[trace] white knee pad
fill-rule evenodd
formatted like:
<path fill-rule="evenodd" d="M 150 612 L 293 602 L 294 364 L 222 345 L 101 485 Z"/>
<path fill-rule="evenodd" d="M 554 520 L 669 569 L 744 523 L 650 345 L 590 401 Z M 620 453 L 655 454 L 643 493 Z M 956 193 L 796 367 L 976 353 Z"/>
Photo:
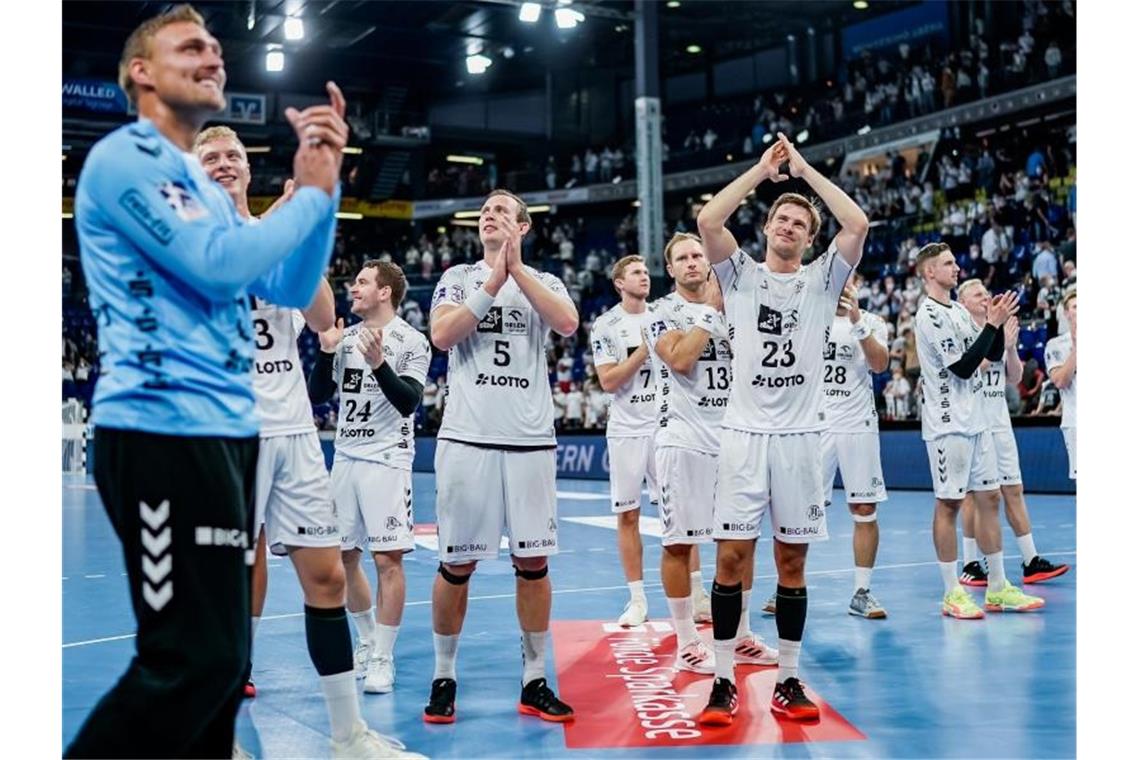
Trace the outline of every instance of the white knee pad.
<path fill-rule="evenodd" d="M 851 513 L 853 521 L 857 523 L 869 523 L 877 521 L 877 510 L 869 515 L 862 515 L 855 513 Z"/>

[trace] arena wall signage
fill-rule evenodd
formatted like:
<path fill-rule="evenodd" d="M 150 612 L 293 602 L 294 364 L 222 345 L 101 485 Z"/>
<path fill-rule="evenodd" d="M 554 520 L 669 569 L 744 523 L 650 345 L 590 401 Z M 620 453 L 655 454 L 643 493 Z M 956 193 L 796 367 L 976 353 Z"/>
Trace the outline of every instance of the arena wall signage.
<path fill-rule="evenodd" d="M 916 42 L 936 39 L 945 44 L 949 39 L 949 21 L 948 4 L 943 0 L 928 0 L 915 6 L 846 27 L 842 34 L 843 52 L 845 60 L 857 56 L 865 50 L 873 50 L 885 48 L 895 48 L 901 43 L 905 42 L 913 46 Z"/>
<path fill-rule="evenodd" d="M 62 81 L 62 108 L 106 114 L 126 114 L 128 110 L 128 103 L 126 95 L 115 82 L 105 80 L 68 78 Z"/>

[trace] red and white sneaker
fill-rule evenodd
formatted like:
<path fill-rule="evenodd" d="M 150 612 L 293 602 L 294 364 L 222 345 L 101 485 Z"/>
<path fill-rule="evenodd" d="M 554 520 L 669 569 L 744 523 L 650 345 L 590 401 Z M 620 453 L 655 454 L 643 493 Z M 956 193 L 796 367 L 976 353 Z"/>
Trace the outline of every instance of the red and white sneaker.
<path fill-rule="evenodd" d="M 735 664 L 767 666 L 774 666 L 778 664 L 778 650 L 767 645 L 758 634 L 751 632 L 748 636 L 738 639 L 735 650 Z"/>
<path fill-rule="evenodd" d="M 698 639 L 684 646 L 678 651 L 675 659 L 674 668 L 677 672 L 683 670 L 705 675 L 713 674 L 715 670 L 715 656 L 711 649 L 702 641 Z"/>
<path fill-rule="evenodd" d="M 781 682 L 776 684 L 771 703 L 771 710 L 790 719 L 802 721 L 818 720 L 820 715 L 819 709 L 806 695 L 798 678 L 790 677 Z"/>
<path fill-rule="evenodd" d="M 724 678 L 718 678 L 714 680 L 708 704 L 697 718 L 699 724 L 707 726 L 726 726 L 731 725 L 738 708 L 738 698 L 736 685 Z"/>

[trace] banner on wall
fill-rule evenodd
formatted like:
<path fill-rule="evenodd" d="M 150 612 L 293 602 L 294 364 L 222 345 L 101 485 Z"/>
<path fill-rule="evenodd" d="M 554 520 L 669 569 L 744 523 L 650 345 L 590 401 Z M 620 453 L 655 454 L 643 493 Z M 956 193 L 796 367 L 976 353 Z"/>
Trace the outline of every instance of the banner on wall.
<path fill-rule="evenodd" d="M 261 125 L 266 124 L 266 111 L 267 107 L 266 96 L 262 94 L 235 92 L 227 92 L 226 97 L 226 106 L 224 112 L 212 118 L 231 123 Z"/>
<path fill-rule="evenodd" d="M 927 0 L 915 6 L 846 27 L 842 32 L 843 55 L 846 60 L 860 55 L 864 50 L 894 49 L 904 41 L 913 47 L 918 42 L 938 40 L 945 44 L 949 41 L 949 9 L 945 0 Z"/>
<path fill-rule="evenodd" d="M 126 114 L 128 110 L 127 96 L 114 81 L 80 78 L 69 78 L 62 81 L 62 102 L 63 108 L 106 114 Z"/>

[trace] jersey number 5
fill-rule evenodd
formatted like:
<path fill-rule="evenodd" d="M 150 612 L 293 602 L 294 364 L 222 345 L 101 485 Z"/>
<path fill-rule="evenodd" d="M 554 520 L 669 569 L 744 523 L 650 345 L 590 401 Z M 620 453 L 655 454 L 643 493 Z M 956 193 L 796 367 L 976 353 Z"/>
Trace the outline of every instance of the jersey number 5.
<path fill-rule="evenodd" d="M 509 349 L 510 345 L 509 341 L 503 340 L 496 340 L 494 343 L 494 351 L 495 355 L 493 359 L 493 364 L 497 366 L 508 366 L 510 363 L 510 358 Z"/>

